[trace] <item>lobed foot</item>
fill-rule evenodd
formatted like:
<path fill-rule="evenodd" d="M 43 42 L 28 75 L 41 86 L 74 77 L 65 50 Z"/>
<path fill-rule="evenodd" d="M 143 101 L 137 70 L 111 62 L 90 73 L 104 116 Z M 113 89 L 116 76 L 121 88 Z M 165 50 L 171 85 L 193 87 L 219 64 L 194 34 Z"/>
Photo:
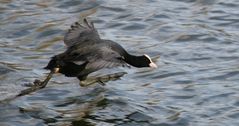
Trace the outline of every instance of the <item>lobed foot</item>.
<path fill-rule="evenodd" d="M 41 81 L 37 79 L 34 79 L 36 80 L 32 83 L 36 86 L 38 86 L 42 85 L 42 81 Z"/>
<path fill-rule="evenodd" d="M 32 84 L 32 82 L 26 83 L 25 82 L 24 86 L 29 87 L 33 87 L 41 85 L 42 82 L 40 80 L 36 79 L 35 80 Z"/>

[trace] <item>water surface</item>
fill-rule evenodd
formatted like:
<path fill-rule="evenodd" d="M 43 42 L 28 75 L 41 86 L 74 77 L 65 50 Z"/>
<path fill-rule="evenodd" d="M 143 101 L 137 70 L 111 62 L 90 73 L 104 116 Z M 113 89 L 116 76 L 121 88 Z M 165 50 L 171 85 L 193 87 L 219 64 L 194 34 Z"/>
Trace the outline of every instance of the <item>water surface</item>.
<path fill-rule="evenodd" d="M 58 0 L 47 1 L 43 0 L 28 1 L 14 0 L 0 0 L 0 80 L 0 126 L 31 126 L 35 125 L 40 126 L 50 125 L 64 126 L 68 125 L 79 126 L 178 126 L 212 125 L 216 126 L 239 125 L 239 98 L 238 87 L 239 69 L 239 46 L 238 42 L 239 30 L 239 2 L 235 0 L 161 0 L 98 0 L 80 0 L 76 1 Z M 124 71 L 128 73 L 119 80 L 107 82 L 106 86 L 96 85 L 85 87 L 80 87 L 76 78 L 67 78 L 59 74 L 55 75 L 46 88 L 31 94 L 6 102 L 6 99 L 14 96 L 27 87 L 23 85 L 43 77 L 49 72 L 42 69 L 53 55 L 64 51 L 65 47 L 62 40 L 65 33 L 72 23 L 83 19 L 81 18 L 86 17 L 94 22 L 102 38 L 110 39 L 119 43 L 133 54 L 147 54 L 153 57 L 159 67 L 158 69 L 115 68 L 98 74 L 103 74 L 114 71 Z"/>

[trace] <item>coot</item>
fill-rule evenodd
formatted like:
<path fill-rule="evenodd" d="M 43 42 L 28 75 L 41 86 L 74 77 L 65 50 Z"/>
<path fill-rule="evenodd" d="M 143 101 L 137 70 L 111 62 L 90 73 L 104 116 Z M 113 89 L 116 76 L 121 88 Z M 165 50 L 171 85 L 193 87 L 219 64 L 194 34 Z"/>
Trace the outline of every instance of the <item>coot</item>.
<path fill-rule="evenodd" d="M 137 56 L 129 54 L 122 46 L 117 43 L 110 40 L 102 39 L 100 37 L 92 22 L 90 24 L 85 18 L 82 24 L 77 22 L 73 24 L 64 37 L 64 42 L 67 47 L 66 51 L 60 54 L 53 56 L 45 68 L 51 71 L 47 78 L 44 82 L 47 83 L 51 77 L 53 73 L 59 72 L 63 74 L 68 77 L 77 77 L 81 82 L 85 80 L 88 75 L 89 74 L 103 68 L 109 68 L 128 64 L 135 67 L 149 67 L 156 68 L 157 66 L 151 59 L 148 55 L 145 54 L 141 56 Z"/>

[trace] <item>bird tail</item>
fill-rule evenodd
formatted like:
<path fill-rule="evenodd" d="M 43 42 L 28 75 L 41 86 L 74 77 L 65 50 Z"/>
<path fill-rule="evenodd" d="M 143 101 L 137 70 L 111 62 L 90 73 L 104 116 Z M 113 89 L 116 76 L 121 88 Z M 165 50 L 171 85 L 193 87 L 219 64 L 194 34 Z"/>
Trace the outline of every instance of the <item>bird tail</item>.
<path fill-rule="evenodd" d="M 52 57 L 52 58 L 44 69 L 51 70 L 51 71 L 55 69 L 53 68 L 59 68 L 59 71 L 58 72 L 63 74 L 68 77 L 74 77 L 78 76 L 78 75 L 85 67 L 88 62 L 86 62 L 80 65 L 78 65 L 72 62 L 66 62 L 59 60 L 59 57 L 58 59 L 55 55 L 55 57 Z"/>
<path fill-rule="evenodd" d="M 52 70 L 57 67 L 57 61 L 55 57 L 52 57 L 50 61 L 48 63 L 46 67 L 44 67 L 44 69 L 51 70 Z"/>

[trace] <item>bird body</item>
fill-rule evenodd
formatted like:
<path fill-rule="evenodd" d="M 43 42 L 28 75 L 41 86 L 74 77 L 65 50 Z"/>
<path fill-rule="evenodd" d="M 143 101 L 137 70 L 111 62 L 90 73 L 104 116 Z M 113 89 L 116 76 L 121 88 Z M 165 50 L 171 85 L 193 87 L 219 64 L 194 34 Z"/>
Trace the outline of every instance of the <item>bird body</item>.
<path fill-rule="evenodd" d="M 139 56 L 135 56 L 128 53 L 122 46 L 117 43 L 110 40 L 101 39 L 97 31 L 92 23 L 88 23 L 88 21 L 84 18 L 84 25 L 77 23 L 71 26 L 71 27 L 64 37 L 64 42 L 67 47 L 66 51 L 53 57 L 45 68 L 46 69 L 52 70 L 56 68 L 60 68 L 58 72 L 63 74 L 68 77 L 77 77 L 80 81 L 85 80 L 88 75 L 89 74 L 103 68 L 109 68 L 119 66 L 123 66 L 128 64 L 137 67 L 158 67 L 152 61 L 149 56 L 145 55 Z"/>

